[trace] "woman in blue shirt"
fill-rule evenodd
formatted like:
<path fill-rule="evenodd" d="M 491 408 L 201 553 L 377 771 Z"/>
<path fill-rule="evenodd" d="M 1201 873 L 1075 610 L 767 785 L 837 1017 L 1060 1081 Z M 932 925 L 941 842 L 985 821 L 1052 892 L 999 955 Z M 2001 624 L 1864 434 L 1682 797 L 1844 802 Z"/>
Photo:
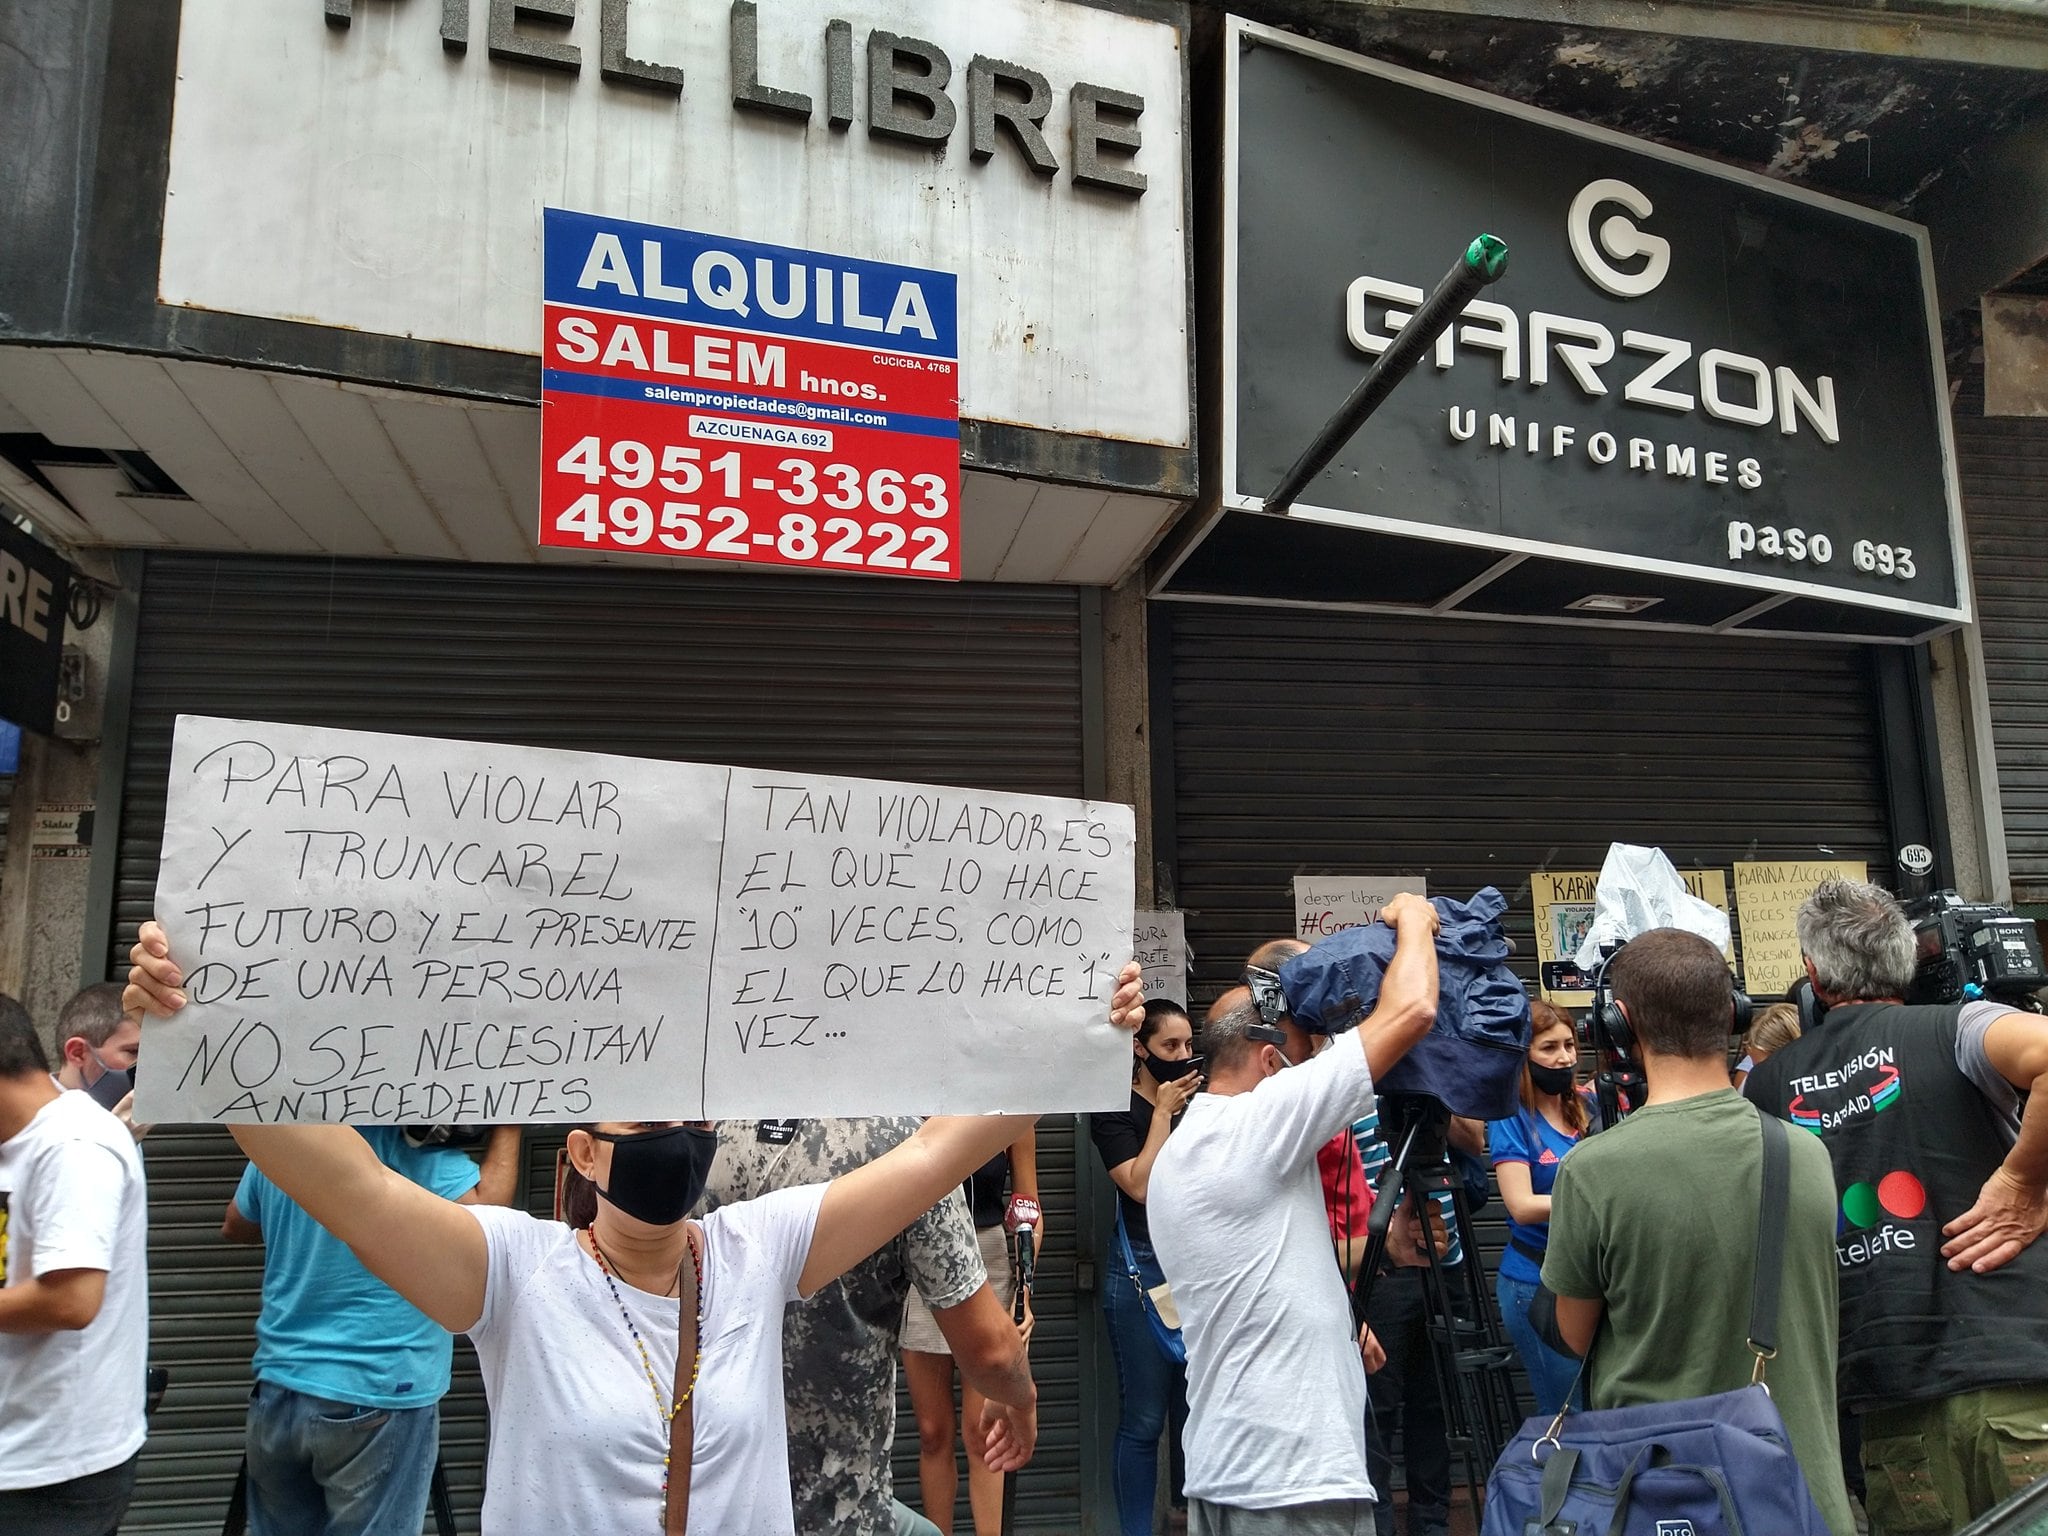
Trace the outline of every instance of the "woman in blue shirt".
<path fill-rule="evenodd" d="M 1530 1306 L 1538 1286 L 1547 1239 L 1552 1189 L 1559 1163 L 1588 1130 L 1591 1119 L 1585 1096 L 1576 1088 L 1577 1039 L 1572 1019 L 1564 1010 L 1541 1000 L 1531 1003 L 1532 1036 L 1520 1089 L 1522 1107 L 1517 1115 L 1488 1124 L 1488 1143 L 1508 1221 L 1510 1244 L 1498 1267 L 1497 1294 L 1504 1322 L 1531 1382 L 1538 1414 L 1553 1414 L 1563 1405 L 1577 1375 L 1579 1362 L 1550 1348 L 1539 1339 L 1530 1320 Z"/>

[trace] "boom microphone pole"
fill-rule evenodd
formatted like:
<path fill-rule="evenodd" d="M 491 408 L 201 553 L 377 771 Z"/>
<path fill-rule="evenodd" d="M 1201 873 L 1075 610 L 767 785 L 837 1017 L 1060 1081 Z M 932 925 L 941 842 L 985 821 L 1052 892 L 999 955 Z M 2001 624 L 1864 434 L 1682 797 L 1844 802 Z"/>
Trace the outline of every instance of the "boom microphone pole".
<path fill-rule="evenodd" d="M 1339 408 L 1285 474 L 1263 505 L 1267 513 L 1283 512 L 1330 462 L 1477 294 L 1505 274 L 1508 260 L 1507 244 L 1493 235 L 1481 234 L 1473 239 L 1457 262 L 1397 334 Z"/>

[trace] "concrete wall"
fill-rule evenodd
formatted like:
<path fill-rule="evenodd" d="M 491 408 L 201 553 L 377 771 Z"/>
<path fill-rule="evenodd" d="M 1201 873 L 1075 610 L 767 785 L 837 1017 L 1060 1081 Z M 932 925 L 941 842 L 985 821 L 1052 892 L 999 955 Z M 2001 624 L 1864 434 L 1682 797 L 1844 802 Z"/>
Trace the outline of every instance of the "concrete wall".
<path fill-rule="evenodd" d="M 96 965 L 88 975 L 81 963 L 89 941 L 96 954 L 105 935 L 87 932 L 92 858 L 34 858 L 32 844 L 37 811 L 44 806 L 93 804 L 98 796 L 101 761 L 100 724 L 116 637 L 116 606 L 109 597 L 95 623 L 85 630 L 67 623 L 65 644 L 85 653 L 87 697 L 58 737 L 45 738 L 24 732 L 19 773 L 15 781 L 4 866 L 0 866 L 0 991 L 20 998 L 38 1024 L 53 1026 L 59 1009 L 81 984 L 104 979 Z M 110 838 L 99 857 L 112 857 Z"/>

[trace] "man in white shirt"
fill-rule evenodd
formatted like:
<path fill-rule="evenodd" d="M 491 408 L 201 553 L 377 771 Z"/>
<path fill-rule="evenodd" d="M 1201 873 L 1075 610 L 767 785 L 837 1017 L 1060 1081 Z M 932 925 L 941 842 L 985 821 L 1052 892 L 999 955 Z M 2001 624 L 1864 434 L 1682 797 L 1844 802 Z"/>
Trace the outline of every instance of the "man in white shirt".
<path fill-rule="evenodd" d="M 143 1440 L 147 1333 L 146 1200 L 142 1162 L 127 1128 L 85 1093 L 64 1091 L 50 1074 L 48 1058 L 22 1005 L 0 995 L 0 1190 L 7 1191 L 0 1215 L 0 1531 L 10 1536 L 107 1536 L 116 1529 L 132 1495 Z"/>
<path fill-rule="evenodd" d="M 1425 900 L 1404 894 L 1380 914 L 1398 936 L 1372 1015 L 1323 1049 L 1288 1016 L 1268 1024 L 1242 987 L 1217 999 L 1201 1032 L 1209 1082 L 1154 1162 L 1147 1202 L 1153 1242 L 1182 1320 L 1188 1355 L 1189 1419 L 1185 1442 L 1190 1536 L 1370 1536 L 1374 1493 L 1366 1470 L 1365 1368 L 1353 1339 L 1349 1298 L 1331 1253 L 1316 1150 L 1374 1107 L 1373 1083 L 1428 1032 L 1437 1009 L 1436 914 Z"/>
<path fill-rule="evenodd" d="M 81 988 L 62 1008 L 54 1035 L 57 1057 L 55 1076 L 61 1088 L 85 1090 L 111 1111 L 131 1093 L 140 1040 L 139 1025 L 121 1013 L 121 982 L 104 982 Z"/>

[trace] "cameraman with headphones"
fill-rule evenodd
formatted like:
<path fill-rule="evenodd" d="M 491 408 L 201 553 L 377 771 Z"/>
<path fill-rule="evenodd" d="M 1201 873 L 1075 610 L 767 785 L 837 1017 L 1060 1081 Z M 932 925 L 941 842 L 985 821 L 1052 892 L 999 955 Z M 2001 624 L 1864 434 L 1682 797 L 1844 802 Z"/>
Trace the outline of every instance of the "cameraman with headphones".
<path fill-rule="evenodd" d="M 1200 1039 L 1208 1062 L 1208 1092 L 1196 1096 L 1152 1165 L 1147 1204 L 1153 1244 L 1180 1315 L 1187 1349 L 1189 1417 L 1185 1439 L 1190 1536 L 1370 1536 L 1375 1494 L 1367 1473 L 1364 1421 L 1366 1381 L 1343 1277 L 1332 1259 L 1316 1151 L 1374 1106 L 1373 1084 L 1428 1032 L 1437 1012 L 1436 912 L 1423 898 L 1401 894 L 1378 917 L 1398 934 L 1374 1010 L 1354 1031 L 1329 1039 L 1324 1049 L 1288 1015 L 1267 1023 L 1246 987 L 1226 992 L 1210 1010 Z"/>
<path fill-rule="evenodd" d="M 1585 1373 L 1587 1407 L 1606 1409 L 1729 1392 L 1750 1382 L 1754 1361 L 1747 1344 L 1763 1177 L 1763 1145 L 1759 1114 L 1730 1086 L 1726 1055 L 1737 1006 L 1728 964 L 1715 945 L 1691 933 L 1665 927 L 1634 938 L 1607 963 L 1615 1009 L 1595 1026 L 1645 1074 L 1646 1100 L 1620 1123 L 1574 1147 L 1558 1166 L 1535 1319 L 1542 1330 L 1546 1301 L 1555 1296 L 1555 1327 L 1546 1341 L 1590 1361 Z M 1767 1378 L 1807 1483 L 1834 1536 L 1854 1536 L 1854 1523 L 1840 1466 L 1835 1398 L 1835 1195 L 1825 1151 L 1806 1136 L 1791 1137 L 1778 1352 Z"/>
<path fill-rule="evenodd" d="M 1889 892 L 1864 882 L 1829 880 L 1798 910 L 1797 933 L 1815 998 L 1827 1011 L 1818 1025 L 1756 1067 L 1744 1089 L 1757 1105 L 1814 1133 L 1831 1159 L 1842 1218 L 1838 1240 L 1842 1399 L 1860 1418 L 1871 1524 L 1878 1535 L 1956 1529 L 2048 1471 L 2048 1246 L 2034 1242 L 2048 1222 L 2048 1019 L 1991 1001 L 1908 1007 L 1918 957 L 1912 925 Z"/>

